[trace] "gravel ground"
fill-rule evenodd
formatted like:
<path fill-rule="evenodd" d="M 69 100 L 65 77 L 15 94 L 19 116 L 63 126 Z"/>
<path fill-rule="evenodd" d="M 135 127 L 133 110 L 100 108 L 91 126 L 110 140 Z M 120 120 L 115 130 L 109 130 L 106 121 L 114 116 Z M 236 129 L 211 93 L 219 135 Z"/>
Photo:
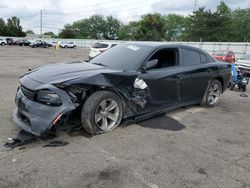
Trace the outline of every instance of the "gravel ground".
<path fill-rule="evenodd" d="M 217 107 L 208 109 L 197 106 L 193 106 L 176 110 L 161 116 L 132 125 L 118 128 L 112 132 L 101 135 L 90 137 L 86 134 L 68 135 L 62 131 L 56 139 L 70 142 L 65 147 L 42 147 L 48 142 L 43 140 L 26 145 L 25 148 L 9 150 L 3 147 L 8 137 L 14 137 L 19 130 L 12 120 L 12 112 L 15 106 L 14 101 L 15 92 L 18 85 L 18 77 L 29 69 L 50 63 L 82 60 L 88 56 L 88 49 L 32 49 L 28 47 L 0 47 L 0 143 L 0 187 L 22 187 L 29 188 L 44 187 L 52 188 L 85 187 L 92 188 L 107 187 L 132 188 L 201 187 L 210 187 L 241 188 L 250 187 L 250 88 L 247 93 L 249 97 L 240 97 L 240 92 L 236 89 L 232 91 L 226 91 Z"/>

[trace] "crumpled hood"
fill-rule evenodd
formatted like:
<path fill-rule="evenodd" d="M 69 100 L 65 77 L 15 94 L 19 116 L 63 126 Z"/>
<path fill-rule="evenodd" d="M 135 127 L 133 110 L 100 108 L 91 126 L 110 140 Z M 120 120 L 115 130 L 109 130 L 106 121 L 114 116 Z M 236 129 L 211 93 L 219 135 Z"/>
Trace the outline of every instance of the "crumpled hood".
<path fill-rule="evenodd" d="M 51 84 L 55 83 L 59 83 L 78 78 L 82 77 L 86 77 L 101 73 L 116 72 L 118 71 L 116 70 L 112 70 L 107 68 L 103 66 L 93 64 L 79 61 L 79 62 L 64 63 L 60 63 L 44 66 L 33 70 L 25 75 L 27 76 L 31 79 L 41 83 L 51 83 Z"/>

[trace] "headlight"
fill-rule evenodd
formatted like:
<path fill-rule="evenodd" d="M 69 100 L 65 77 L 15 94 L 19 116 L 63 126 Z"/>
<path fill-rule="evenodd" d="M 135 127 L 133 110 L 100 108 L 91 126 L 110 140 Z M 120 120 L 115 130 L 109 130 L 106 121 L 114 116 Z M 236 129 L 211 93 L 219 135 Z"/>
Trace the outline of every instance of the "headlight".
<path fill-rule="evenodd" d="M 39 90 L 37 93 L 37 101 L 45 104 L 50 105 L 58 106 L 62 104 L 60 97 L 55 93 L 51 91 L 47 90 Z"/>

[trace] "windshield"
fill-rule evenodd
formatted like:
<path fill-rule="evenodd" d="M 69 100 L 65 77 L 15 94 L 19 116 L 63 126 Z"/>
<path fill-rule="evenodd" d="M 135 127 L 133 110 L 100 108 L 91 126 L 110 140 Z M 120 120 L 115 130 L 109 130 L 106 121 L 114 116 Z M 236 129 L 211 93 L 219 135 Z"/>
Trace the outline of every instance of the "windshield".
<path fill-rule="evenodd" d="M 250 54 L 246 54 L 248 55 L 244 55 L 239 59 L 242 60 L 250 60 Z"/>
<path fill-rule="evenodd" d="M 126 70 L 135 70 L 138 65 L 149 53 L 152 49 L 152 47 L 148 46 L 133 44 L 122 44 L 114 47 L 99 55 L 92 60 L 91 59 L 90 63 L 99 64 L 104 66 L 116 68 Z"/>

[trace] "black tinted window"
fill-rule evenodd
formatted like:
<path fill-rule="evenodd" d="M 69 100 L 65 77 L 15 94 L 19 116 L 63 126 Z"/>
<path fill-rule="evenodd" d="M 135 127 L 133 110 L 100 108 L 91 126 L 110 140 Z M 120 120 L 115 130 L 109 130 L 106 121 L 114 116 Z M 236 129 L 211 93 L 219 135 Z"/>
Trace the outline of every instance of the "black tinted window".
<path fill-rule="evenodd" d="M 186 49 L 182 49 L 182 60 L 184 65 L 193 65 L 200 64 L 201 62 L 201 60 L 200 53 L 199 53 L 195 51 Z"/>
<path fill-rule="evenodd" d="M 201 61 L 202 63 L 206 63 L 207 61 L 207 59 L 206 55 L 205 55 L 201 53 L 200 56 L 201 54 Z"/>
<path fill-rule="evenodd" d="M 162 49 L 158 51 L 149 59 L 152 60 L 157 59 L 158 61 L 157 65 L 156 65 L 150 69 L 155 69 L 171 67 L 171 66 L 175 66 L 177 63 L 177 49 Z"/>
<path fill-rule="evenodd" d="M 96 43 L 91 47 L 96 48 L 107 48 L 108 46 L 108 44 L 100 43 Z"/>

